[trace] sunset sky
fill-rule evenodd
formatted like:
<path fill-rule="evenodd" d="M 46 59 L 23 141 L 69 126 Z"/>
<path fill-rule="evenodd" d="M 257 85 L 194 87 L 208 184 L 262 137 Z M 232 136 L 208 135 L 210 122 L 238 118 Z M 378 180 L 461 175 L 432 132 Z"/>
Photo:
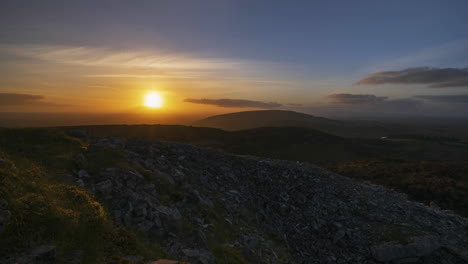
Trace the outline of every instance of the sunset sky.
<path fill-rule="evenodd" d="M 154 112 L 178 114 L 191 113 L 207 115 L 255 109 L 284 109 L 325 116 L 407 115 L 468 117 L 468 0 L 359 1 L 225 1 L 221 0 L 205 1 L 119 1 L 47 1 L 2 0 L 0 11 L 0 112 L 81 112 L 112 113 L 145 111 L 144 98 L 151 90 L 163 97 L 163 105 Z"/>

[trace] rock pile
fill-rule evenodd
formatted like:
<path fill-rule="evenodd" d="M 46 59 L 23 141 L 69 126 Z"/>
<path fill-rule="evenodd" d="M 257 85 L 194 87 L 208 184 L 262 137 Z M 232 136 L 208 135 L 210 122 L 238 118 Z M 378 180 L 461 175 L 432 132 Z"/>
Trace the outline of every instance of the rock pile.
<path fill-rule="evenodd" d="M 169 255 L 192 262 L 207 264 L 234 257 L 254 263 L 382 263 L 387 262 L 404 263 L 468 263 L 468 220 L 449 212 L 426 207 L 421 204 L 408 201 L 405 195 L 371 184 L 357 182 L 306 163 L 290 162 L 250 157 L 242 157 L 181 144 L 145 141 L 136 139 L 123 140 L 114 138 L 100 138 L 91 143 L 88 152 L 78 157 L 77 164 L 83 167 L 75 172 L 75 178 L 111 208 L 115 224 L 134 227 L 148 236 L 163 240 Z M 92 173 L 85 170 L 87 155 L 102 148 L 107 148 L 121 151 L 128 162 L 128 166 L 106 167 Z"/>

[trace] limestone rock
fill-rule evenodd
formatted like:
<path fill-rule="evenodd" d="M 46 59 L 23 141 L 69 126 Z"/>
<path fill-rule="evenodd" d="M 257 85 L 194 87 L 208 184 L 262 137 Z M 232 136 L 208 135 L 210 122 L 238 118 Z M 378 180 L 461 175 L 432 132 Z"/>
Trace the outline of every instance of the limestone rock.
<path fill-rule="evenodd" d="M 375 259 L 379 261 L 385 262 L 408 259 L 409 260 L 413 259 L 416 260 L 420 257 L 429 255 L 433 252 L 441 247 L 440 243 L 439 243 L 435 237 L 431 236 L 413 237 L 413 242 L 408 244 L 402 244 L 395 242 L 387 242 L 374 247 L 372 251 Z"/>

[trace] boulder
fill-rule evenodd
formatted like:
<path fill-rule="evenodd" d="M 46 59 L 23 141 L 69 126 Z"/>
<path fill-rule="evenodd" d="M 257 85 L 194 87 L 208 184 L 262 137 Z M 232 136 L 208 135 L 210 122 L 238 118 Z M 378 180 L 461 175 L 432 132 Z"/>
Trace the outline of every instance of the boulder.
<path fill-rule="evenodd" d="M 113 185 L 111 181 L 109 180 L 104 180 L 106 181 L 99 182 L 99 183 L 95 185 L 95 190 L 101 192 L 105 194 L 110 193 L 112 190 Z"/>
<path fill-rule="evenodd" d="M 159 213 L 159 216 L 161 220 L 162 224 L 164 228 L 171 232 L 176 232 L 180 230 L 181 226 L 182 217 L 178 209 L 176 208 L 172 209 L 168 207 L 162 206 L 160 206 L 156 208 Z"/>

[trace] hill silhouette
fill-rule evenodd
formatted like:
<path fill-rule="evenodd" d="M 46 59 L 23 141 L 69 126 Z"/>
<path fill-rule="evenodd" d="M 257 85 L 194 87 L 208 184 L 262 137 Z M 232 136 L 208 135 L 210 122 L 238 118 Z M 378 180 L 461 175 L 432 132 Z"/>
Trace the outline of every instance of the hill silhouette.
<path fill-rule="evenodd" d="M 194 122 L 193 125 L 198 126 L 220 128 L 226 130 L 238 130 L 262 127 L 292 126 L 301 127 L 334 127 L 338 126 L 343 122 L 339 121 L 292 111 L 274 110 L 261 110 L 259 111 L 246 111 L 213 116 Z"/>

